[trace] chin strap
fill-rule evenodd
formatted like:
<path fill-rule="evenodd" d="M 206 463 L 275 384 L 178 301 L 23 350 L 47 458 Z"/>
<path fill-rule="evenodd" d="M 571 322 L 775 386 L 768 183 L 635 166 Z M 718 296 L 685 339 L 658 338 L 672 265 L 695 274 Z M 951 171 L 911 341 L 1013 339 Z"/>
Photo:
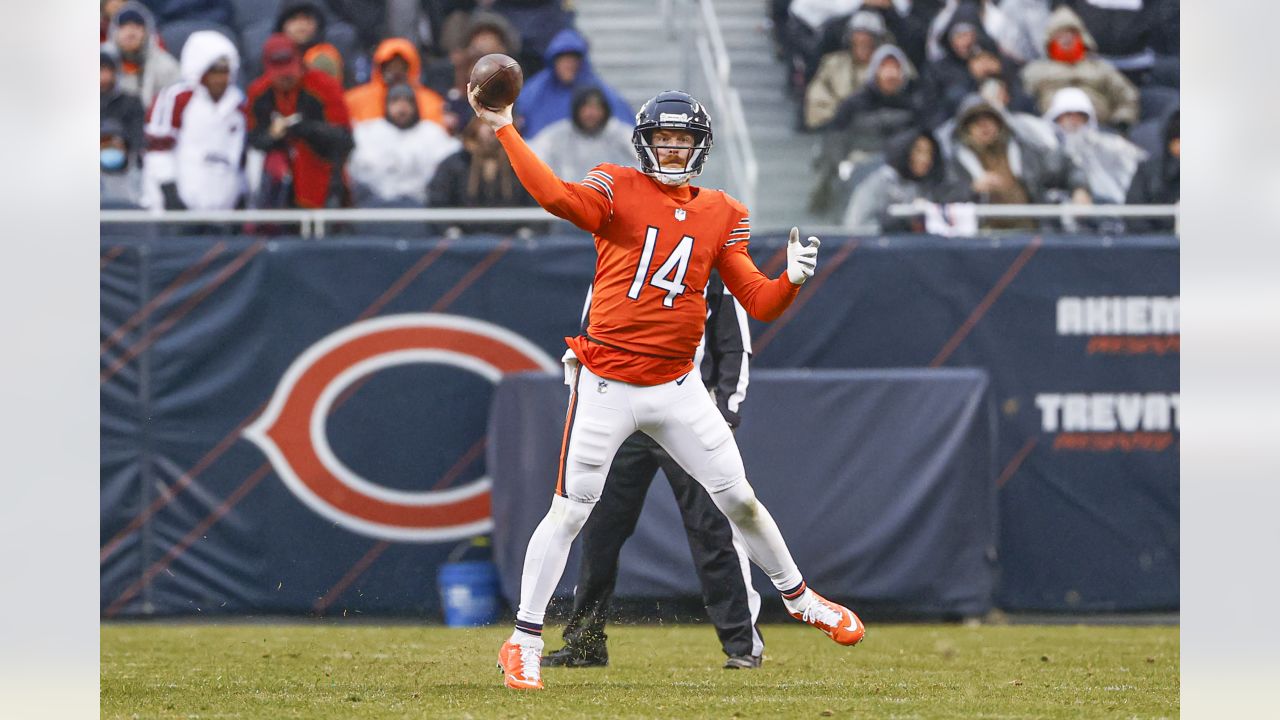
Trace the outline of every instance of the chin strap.
<path fill-rule="evenodd" d="M 679 173 L 668 173 L 654 172 L 649 175 L 662 184 L 670 186 L 678 186 L 688 181 L 694 177 L 695 173 L 686 171 Z"/>

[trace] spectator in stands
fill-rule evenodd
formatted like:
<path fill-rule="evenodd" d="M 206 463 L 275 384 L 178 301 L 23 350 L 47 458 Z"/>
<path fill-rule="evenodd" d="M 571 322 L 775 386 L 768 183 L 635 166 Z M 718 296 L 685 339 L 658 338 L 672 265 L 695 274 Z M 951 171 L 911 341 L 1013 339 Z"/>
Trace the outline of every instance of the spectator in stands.
<path fill-rule="evenodd" d="M 356 124 L 354 132 L 355 149 L 349 164 L 349 171 L 354 185 L 356 205 L 363 207 L 421 207 L 426 204 L 427 188 L 442 161 L 462 148 L 460 142 L 453 138 L 437 123 L 420 118 L 416 89 L 407 83 L 391 85 L 386 92 L 385 116 Z"/>
<path fill-rule="evenodd" d="M 348 24 L 330 17 L 324 4 L 310 0 L 284 0 L 276 17 L 274 32 L 283 34 L 295 43 L 303 57 L 314 47 L 326 43 L 331 44 L 340 57 L 345 58 L 359 54 L 355 29 Z M 345 86 L 352 80 L 350 63 L 344 62 Z"/>
<path fill-rule="evenodd" d="M 108 32 L 109 41 L 118 52 L 121 61 L 117 76 L 117 85 L 122 91 L 138 96 L 144 107 L 148 107 L 160 90 L 179 80 L 180 73 L 177 61 L 160 46 L 152 13 L 142 3 L 131 0 L 122 4 L 113 19 Z"/>
<path fill-rule="evenodd" d="M 318 3 L 307 0 L 287 0 L 281 6 L 276 22 L 275 32 L 283 34 L 291 40 L 303 54 L 313 46 L 324 42 L 327 17 L 322 6 Z"/>
<path fill-rule="evenodd" d="M 1099 130 L 1093 106 L 1087 94 L 1078 88 L 1069 87 L 1058 90 L 1044 119 L 1053 123 L 1059 145 L 1077 167 L 1083 171 L 1088 181 L 1089 191 L 1096 203 L 1122 204 L 1138 164 L 1146 157 L 1146 153 L 1120 135 Z"/>
<path fill-rule="evenodd" d="M 971 194 L 963 182 L 947 167 L 937 142 L 929 132 L 920 128 L 913 128 L 892 137 L 885 149 L 885 164 L 856 186 L 844 219 L 844 225 L 850 232 L 868 234 L 898 232 L 924 232 L 924 226 L 921 217 L 891 217 L 887 211 L 892 204 L 908 204 L 920 201 L 935 203 L 961 202 L 970 199 Z"/>
<path fill-rule="evenodd" d="M 1069 196 L 1072 203 L 1087 204 L 1092 201 L 1085 176 L 1060 150 L 1041 147 L 1020 137 L 1011 130 L 1002 113 L 990 103 L 979 97 L 971 97 L 961 104 L 953 137 L 954 166 L 958 176 L 969 186 L 978 201 L 987 204 L 1055 204 Z M 1037 223 L 1018 220 L 997 220 L 989 222 L 989 227 L 1010 228 L 1035 228 Z"/>
<path fill-rule="evenodd" d="M 1054 0 L 1054 5 L 1070 8 L 1079 19 L 1096 44 L 1093 48 L 1099 58 L 1106 61 L 1133 81 L 1137 82 L 1155 65 L 1155 53 L 1151 47 L 1156 35 L 1157 6 L 1160 0 L 1132 0 L 1125 2 L 1090 0 Z"/>
<path fill-rule="evenodd" d="M 119 122 L 119 134 L 124 139 L 125 150 L 130 156 L 130 163 L 136 167 L 139 163 L 139 159 L 143 144 L 143 127 L 145 120 L 145 111 L 138 97 L 124 92 L 118 87 L 117 74 L 119 59 L 114 46 L 105 45 L 100 48 L 100 121 L 111 119 Z"/>
<path fill-rule="evenodd" d="M 594 73 L 588 55 L 588 43 L 578 31 L 568 28 L 558 33 L 548 46 L 545 57 L 548 66 L 527 80 L 515 106 L 515 112 L 523 117 L 522 135 L 530 139 L 547 126 L 570 116 L 573 92 L 583 87 L 593 86 L 601 89 L 608 100 L 614 117 L 631 118 L 634 114 L 623 98 Z"/>
<path fill-rule="evenodd" d="M 847 47 L 824 55 L 819 63 L 817 71 L 806 88 L 804 106 L 805 124 L 808 129 L 818 128 L 830 121 L 840 103 L 850 96 L 866 83 L 871 56 L 885 38 L 885 23 L 879 14 L 865 10 L 854 13 L 849 20 L 846 37 Z"/>
<path fill-rule="evenodd" d="M 263 46 L 264 73 L 248 89 L 248 143 L 265 153 L 260 195 L 254 203 L 259 207 L 290 207 L 315 208 L 349 204 L 342 166 L 353 145 L 350 122 L 340 85 L 322 72 L 304 67 L 300 51 L 287 36 L 276 34 L 269 37 Z"/>
<path fill-rule="evenodd" d="M 997 43 L 1002 53 L 1017 62 L 1024 62 L 1039 55 L 1031 37 L 1023 26 L 1016 22 L 994 0 L 947 0 L 945 5 L 934 18 L 929 29 L 927 56 L 932 61 L 943 57 L 944 33 L 955 13 L 963 6 L 968 5 L 976 10 L 983 32 Z"/>
<path fill-rule="evenodd" d="M 886 44 L 879 47 L 873 54 L 869 64 L 867 80 L 859 91 L 842 102 L 826 129 L 843 138 L 842 144 L 850 150 L 877 152 L 882 150 L 887 139 L 902 128 L 921 124 L 924 118 L 922 102 L 916 88 L 916 71 L 903 52 L 895 46 Z"/>
<path fill-rule="evenodd" d="M 345 98 L 352 123 L 357 124 L 366 121 L 385 118 L 387 103 L 387 89 L 394 85 L 408 84 L 413 90 L 416 97 L 418 117 L 435 123 L 442 123 L 444 102 L 440 95 L 421 84 L 421 61 L 418 52 L 411 42 L 402 38 L 392 38 L 382 41 L 373 55 L 373 73 L 371 81 L 346 92 Z"/>
<path fill-rule="evenodd" d="M 493 12 L 479 11 L 469 14 L 457 9 L 446 13 L 441 7 L 428 14 L 439 21 L 438 46 L 447 53 L 447 57 L 432 61 L 426 71 L 426 83 L 444 98 L 443 124 L 450 133 L 457 134 L 474 114 L 464 93 L 471 68 L 480 57 L 492 53 L 501 53 L 516 57 L 521 46 L 520 35 L 503 16 Z M 525 68 L 526 80 L 533 75 Z"/>
<path fill-rule="evenodd" d="M 946 48 L 947 56 L 931 64 L 924 78 L 923 94 L 931 100 L 932 108 L 929 126 L 934 127 L 953 117 L 960 103 L 965 97 L 978 91 L 984 82 L 993 78 L 1000 78 L 1009 97 L 1002 106 L 1017 112 L 1034 111 L 1034 103 L 1023 91 L 1013 62 L 1003 55 L 994 41 L 985 35 L 978 26 L 967 23 L 966 12 L 969 6 L 960 6 L 954 17 L 960 19 L 949 27 Z"/>
<path fill-rule="evenodd" d="M 632 126 L 613 117 L 606 97 L 600 89 L 588 86 L 577 91 L 573 97 L 571 117 L 551 124 L 529 143 L 534 152 L 554 171 L 558 177 L 580 179 L 597 164 L 605 162 L 626 165 L 635 161 L 635 151 L 632 141 Z"/>
<path fill-rule="evenodd" d="M 157 24 L 163 27 L 173 21 L 197 21 L 216 24 L 225 27 L 231 27 L 233 23 L 233 8 L 230 0 L 144 0 L 155 16 Z"/>
<path fill-rule="evenodd" d="M 831 121 L 821 129 L 825 131 L 819 145 L 814 187 L 810 200 L 810 210 L 820 213 L 833 209 L 833 199 L 849 196 L 847 191 L 838 189 L 839 183 L 856 178 L 857 168 L 869 168 L 869 163 L 877 162 L 888 138 L 903 128 L 922 124 L 927 114 L 915 89 L 914 68 L 901 50 L 892 44 L 880 45 L 871 58 L 868 79 L 862 89 L 842 102 Z"/>
<path fill-rule="evenodd" d="M 145 156 L 143 205 L 154 210 L 228 210 L 241 204 L 245 187 L 243 165 L 246 132 L 244 94 L 233 82 L 238 73 L 239 55 L 233 43 L 216 30 L 194 32 L 184 44 L 181 59 L 183 80 L 162 90 L 149 112 L 146 129 L 147 151 Z"/>
<path fill-rule="evenodd" d="M 464 40 L 462 46 L 480 54 L 501 53 L 515 57 L 519 55 L 523 47 L 523 39 L 518 30 L 501 14 L 479 10 L 470 16 L 465 29 Z M 529 73 L 530 77 L 535 73 Z"/>
<path fill-rule="evenodd" d="M 478 118 L 473 118 L 462 131 L 462 149 L 444 160 L 439 167 L 428 188 L 428 207 L 503 207 L 532 206 L 537 203 L 523 188 L 492 129 Z M 512 226 L 508 223 L 466 223 L 452 226 L 446 230 L 450 235 L 460 232 L 509 232 Z"/>
<path fill-rule="evenodd" d="M 979 86 L 977 95 L 990 104 L 998 111 L 1013 133 L 1028 143 L 1048 148 L 1056 147 L 1058 143 L 1053 125 L 1040 116 L 1016 110 L 1011 107 L 1012 97 L 1005 76 L 994 76 L 983 80 Z M 958 118 L 954 116 L 935 129 L 934 134 L 942 149 L 944 156 L 953 157 L 953 150 L 951 144 Z"/>
<path fill-rule="evenodd" d="M 138 209 L 141 198 L 141 174 L 136 153 L 129 148 L 124 127 L 118 118 L 103 116 L 100 122 L 100 207 L 104 209 Z"/>
<path fill-rule="evenodd" d="M 1177 204 L 1180 200 L 1180 114 L 1176 110 L 1168 118 L 1165 125 L 1163 152 L 1149 157 L 1139 165 L 1129 187 L 1125 202 L 1129 204 Z M 1175 228 L 1174 220 L 1165 218 L 1155 219 L 1126 219 L 1126 227 L 1133 232 L 1169 232 Z"/>
<path fill-rule="evenodd" d="M 1097 114 L 1098 122 L 1112 127 L 1127 128 L 1138 120 L 1138 93 L 1133 84 L 1111 65 L 1091 54 L 1096 43 L 1078 17 L 1070 8 L 1063 6 L 1056 9 L 1051 16 L 1047 30 L 1048 40 L 1046 48 L 1047 58 L 1033 61 L 1022 69 L 1023 85 L 1036 101 L 1040 112 L 1047 111 L 1054 94 L 1061 88 L 1070 86 L 1079 87 L 1089 95 Z"/>
<path fill-rule="evenodd" d="M 930 20 L 942 6 L 942 0 L 795 0 L 789 4 L 782 54 L 790 60 L 793 70 L 790 82 L 796 89 L 803 89 L 812 78 L 823 55 L 838 49 L 840 43 L 835 39 L 845 36 L 845 24 L 852 13 L 864 11 L 879 15 L 887 30 L 884 42 L 892 42 L 902 49 L 915 66 L 922 67 L 925 61 L 925 41 Z"/>

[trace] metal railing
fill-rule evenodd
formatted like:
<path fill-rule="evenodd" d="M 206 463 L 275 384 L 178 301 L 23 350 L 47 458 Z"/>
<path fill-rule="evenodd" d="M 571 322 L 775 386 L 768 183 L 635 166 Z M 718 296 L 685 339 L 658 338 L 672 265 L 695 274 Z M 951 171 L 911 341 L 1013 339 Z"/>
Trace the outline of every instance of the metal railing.
<path fill-rule="evenodd" d="M 100 224 L 146 225 L 151 224 L 176 225 L 297 225 L 303 238 L 321 239 L 327 236 L 330 225 L 341 223 L 430 223 L 444 225 L 474 222 L 511 224 L 513 228 L 521 224 L 553 221 L 558 219 L 537 206 L 514 208 L 404 208 L 370 209 L 171 211 L 159 213 L 143 210 L 101 210 Z M 1127 217 L 1174 218 L 1175 228 L 1180 214 L 1178 205 L 975 205 L 976 218 L 1023 218 L 1044 219 L 1067 218 L 1123 218 Z M 909 217 L 922 215 L 925 211 L 920 204 L 895 204 L 888 207 L 889 216 Z M 805 229 L 809 232 L 839 235 L 849 230 L 840 226 L 824 226 Z"/>
<path fill-rule="evenodd" d="M 758 165 L 739 93 L 731 85 L 731 62 L 712 0 L 697 0 L 699 5 L 700 31 L 695 40 L 697 55 L 717 115 L 713 118 L 717 135 L 726 146 L 735 194 L 748 207 L 754 207 L 758 180 Z"/>
<path fill-rule="evenodd" d="M 974 205 L 977 218 L 1050 218 L 1069 217 L 1078 218 L 1101 217 L 1137 217 L 1170 218 L 1177 220 L 1179 215 L 1179 205 L 1154 205 L 1150 204 L 1120 205 L 1081 205 L 1077 204 L 1045 205 Z M 888 214 L 895 217 L 910 217 L 924 214 L 925 210 L 923 205 L 911 203 L 889 205 Z"/>
<path fill-rule="evenodd" d="M 496 223 L 509 223 L 514 227 L 523 223 L 536 223 L 558 220 L 540 207 L 520 207 L 516 208 L 411 208 L 280 210 L 170 211 L 159 213 L 143 210 L 101 210 L 100 217 L 101 224 L 130 224 L 134 225 L 157 224 L 188 225 L 201 224 L 222 225 L 298 225 L 301 237 L 320 239 L 326 237 L 329 224 L 366 222 L 373 223 L 434 223 L 444 225 L 473 222 Z"/>
<path fill-rule="evenodd" d="M 973 209 L 976 219 L 1056 219 L 1062 221 L 1063 229 L 1069 233 L 1078 230 L 1077 220 L 1087 218 L 1163 218 L 1174 220 L 1174 234 L 1180 231 L 1180 206 L 1176 204 L 1092 205 L 1072 204 L 1001 204 L 997 205 L 973 204 Z M 894 217 L 917 217 L 925 214 L 926 208 L 930 203 L 919 201 L 913 203 L 891 204 L 886 211 Z"/>

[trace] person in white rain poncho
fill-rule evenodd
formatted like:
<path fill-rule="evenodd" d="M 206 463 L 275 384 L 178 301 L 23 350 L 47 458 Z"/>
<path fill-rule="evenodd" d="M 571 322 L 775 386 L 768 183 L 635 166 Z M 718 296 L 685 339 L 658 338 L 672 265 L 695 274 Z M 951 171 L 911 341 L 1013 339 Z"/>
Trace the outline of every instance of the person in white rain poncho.
<path fill-rule="evenodd" d="M 1120 135 L 1104 131 L 1099 128 L 1094 107 L 1088 95 L 1078 88 L 1068 87 L 1057 91 L 1044 118 L 1053 124 L 1061 148 L 1084 173 L 1095 202 L 1111 204 L 1123 203 L 1131 180 L 1138 165 L 1146 156 L 1145 152 Z"/>
<path fill-rule="evenodd" d="M 153 210 L 178 209 L 220 210 L 235 208 L 245 191 L 243 164 L 246 134 L 245 95 L 234 83 L 240 60 L 234 44 L 218 31 L 198 31 L 189 37 L 183 48 L 181 59 L 182 80 L 162 90 L 149 112 L 145 128 L 147 152 L 144 161 L 144 206 Z"/>

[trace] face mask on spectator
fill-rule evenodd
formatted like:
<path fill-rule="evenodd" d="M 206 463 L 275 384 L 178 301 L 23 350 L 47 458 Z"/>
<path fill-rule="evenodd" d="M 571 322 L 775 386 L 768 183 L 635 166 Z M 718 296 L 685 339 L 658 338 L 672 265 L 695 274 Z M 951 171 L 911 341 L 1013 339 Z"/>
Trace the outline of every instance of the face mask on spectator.
<path fill-rule="evenodd" d="M 111 172 L 122 170 L 126 164 L 126 154 L 124 150 L 116 147 L 107 147 L 100 150 L 100 163 L 103 170 Z"/>
<path fill-rule="evenodd" d="M 1079 34 L 1074 32 L 1064 32 L 1056 35 L 1048 44 L 1048 56 L 1055 61 L 1071 64 L 1079 63 L 1085 56 L 1085 46 Z"/>

